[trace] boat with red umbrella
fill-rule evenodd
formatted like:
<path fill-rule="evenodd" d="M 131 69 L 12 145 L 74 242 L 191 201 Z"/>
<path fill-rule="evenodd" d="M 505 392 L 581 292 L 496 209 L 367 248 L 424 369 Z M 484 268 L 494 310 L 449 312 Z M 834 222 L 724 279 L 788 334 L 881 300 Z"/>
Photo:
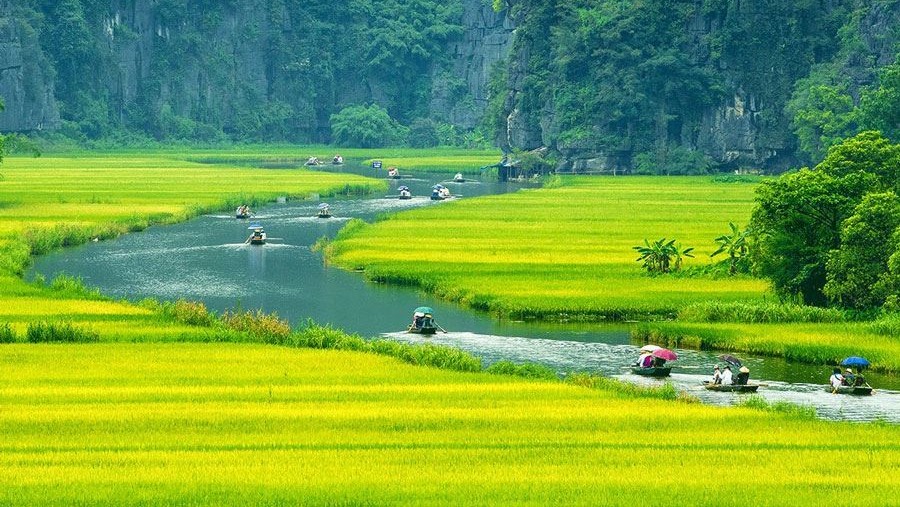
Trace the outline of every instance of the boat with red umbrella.
<path fill-rule="evenodd" d="M 676 360 L 678 356 L 675 352 L 664 348 L 657 348 L 650 351 L 650 356 L 653 358 L 650 366 L 634 365 L 631 369 L 632 373 L 639 375 L 655 377 L 665 377 L 670 375 L 672 366 L 665 366 L 666 362 Z"/>

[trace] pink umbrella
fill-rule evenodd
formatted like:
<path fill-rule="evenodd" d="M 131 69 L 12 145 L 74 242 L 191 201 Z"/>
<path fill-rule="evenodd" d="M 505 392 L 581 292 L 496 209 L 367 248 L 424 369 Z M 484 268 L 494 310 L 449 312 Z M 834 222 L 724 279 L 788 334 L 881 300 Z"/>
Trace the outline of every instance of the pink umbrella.
<path fill-rule="evenodd" d="M 662 348 L 653 351 L 650 355 L 663 359 L 667 361 L 674 361 L 678 357 L 676 353 L 668 349 Z"/>

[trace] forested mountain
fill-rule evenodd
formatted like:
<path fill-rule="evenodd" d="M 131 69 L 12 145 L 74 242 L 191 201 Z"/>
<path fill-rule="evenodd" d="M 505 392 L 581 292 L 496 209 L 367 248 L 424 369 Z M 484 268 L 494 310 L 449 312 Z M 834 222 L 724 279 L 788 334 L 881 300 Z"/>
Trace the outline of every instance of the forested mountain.
<path fill-rule="evenodd" d="M 0 131 L 52 130 L 80 140 L 145 136 L 160 140 L 332 142 L 332 116 L 353 105 L 357 115 L 373 105 L 387 112 L 400 133 L 389 140 L 414 144 L 459 143 L 484 137 L 510 152 L 546 147 L 562 168 L 605 171 L 677 172 L 748 167 L 780 169 L 820 160 L 830 141 L 860 129 L 856 106 L 880 85 L 879 70 L 896 63 L 900 38 L 900 0 L 612 0 L 494 0 L 383 0 L 0 0 L 0 94 L 7 108 L 0 116 Z"/>

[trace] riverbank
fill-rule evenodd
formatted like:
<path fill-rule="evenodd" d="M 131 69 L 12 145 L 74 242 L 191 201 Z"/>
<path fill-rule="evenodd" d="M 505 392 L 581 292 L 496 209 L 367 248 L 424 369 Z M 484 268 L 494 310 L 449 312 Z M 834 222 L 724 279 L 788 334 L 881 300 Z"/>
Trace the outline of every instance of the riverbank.
<path fill-rule="evenodd" d="M 372 354 L 220 343 L 180 344 L 7 345 L 0 348 L 0 365 L 6 377 L 0 396 L 0 502 L 21 505 L 125 503 L 254 504 L 258 503 L 495 504 L 631 505 L 677 501 L 681 505 L 711 505 L 725 498 L 752 498 L 757 505 L 809 505 L 837 498 L 852 498 L 857 505 L 876 505 L 889 498 L 900 478 L 900 448 L 893 425 L 837 423 L 811 419 L 806 413 L 714 408 L 692 403 L 667 401 L 605 389 L 588 389 L 559 382 L 415 367 Z M 844 463 L 851 460 L 855 480 L 834 480 L 834 469 L 822 463 Z M 659 472 L 677 464 L 677 475 Z"/>

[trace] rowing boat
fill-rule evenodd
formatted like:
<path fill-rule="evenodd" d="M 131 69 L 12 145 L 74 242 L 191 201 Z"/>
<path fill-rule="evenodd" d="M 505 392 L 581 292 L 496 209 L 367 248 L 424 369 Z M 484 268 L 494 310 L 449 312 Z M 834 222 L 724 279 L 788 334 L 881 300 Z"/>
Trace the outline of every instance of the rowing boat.
<path fill-rule="evenodd" d="M 756 392 L 759 387 L 759 384 L 716 384 L 708 381 L 704 381 L 703 384 L 706 389 L 715 391 L 728 392 Z"/>
<path fill-rule="evenodd" d="M 639 375 L 655 377 L 664 377 L 669 376 L 671 371 L 672 367 L 638 367 L 636 366 L 631 368 L 632 373 Z"/>

